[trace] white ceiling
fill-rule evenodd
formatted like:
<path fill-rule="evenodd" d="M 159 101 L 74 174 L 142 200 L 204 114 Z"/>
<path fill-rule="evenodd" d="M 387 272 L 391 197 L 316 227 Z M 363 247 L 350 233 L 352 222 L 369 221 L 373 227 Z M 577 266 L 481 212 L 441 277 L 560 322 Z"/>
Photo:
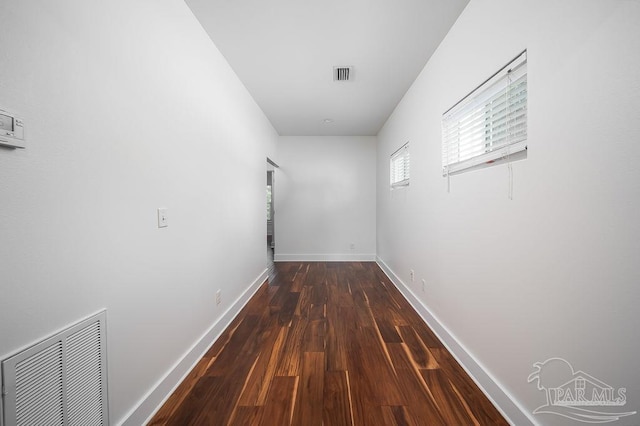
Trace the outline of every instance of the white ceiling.
<path fill-rule="evenodd" d="M 187 4 L 269 119 L 280 135 L 376 135 L 384 123 L 464 8 L 470 0 L 187 0 Z M 350 82 L 333 82 L 333 66 L 354 66 L 354 79 Z M 323 123 L 326 118 L 333 119 L 332 123 Z"/>

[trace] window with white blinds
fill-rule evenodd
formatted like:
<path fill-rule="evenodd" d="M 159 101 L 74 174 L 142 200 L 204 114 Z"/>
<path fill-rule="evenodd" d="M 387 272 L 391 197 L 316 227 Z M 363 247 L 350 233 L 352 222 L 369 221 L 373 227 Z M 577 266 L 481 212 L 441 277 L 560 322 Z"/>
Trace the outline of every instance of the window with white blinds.
<path fill-rule="evenodd" d="M 391 155 L 390 164 L 390 179 L 391 187 L 404 186 L 409 184 L 410 174 L 410 165 L 409 144 L 408 142 Z"/>
<path fill-rule="evenodd" d="M 442 156 L 443 176 L 485 163 L 490 163 L 496 160 L 527 149 L 527 57 L 524 51 L 468 95 L 443 114 L 442 121 Z"/>

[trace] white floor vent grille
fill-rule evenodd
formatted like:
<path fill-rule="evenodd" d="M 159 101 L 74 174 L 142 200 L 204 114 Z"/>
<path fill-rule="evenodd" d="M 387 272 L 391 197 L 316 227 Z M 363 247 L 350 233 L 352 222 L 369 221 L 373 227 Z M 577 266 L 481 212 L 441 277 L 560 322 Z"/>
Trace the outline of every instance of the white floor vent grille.
<path fill-rule="evenodd" d="M 65 426 L 108 426 L 106 351 L 106 311 L 103 311 L 7 359 L 2 362 L 2 400 L 4 426 L 60 425 Z"/>

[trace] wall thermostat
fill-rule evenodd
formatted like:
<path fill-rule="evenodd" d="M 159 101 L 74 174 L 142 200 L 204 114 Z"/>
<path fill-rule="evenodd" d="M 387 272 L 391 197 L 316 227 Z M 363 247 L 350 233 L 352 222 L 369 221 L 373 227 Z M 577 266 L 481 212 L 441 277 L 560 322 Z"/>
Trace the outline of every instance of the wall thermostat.
<path fill-rule="evenodd" d="M 17 148 L 25 148 L 24 133 L 24 124 L 22 119 L 9 112 L 0 109 L 0 145 Z"/>

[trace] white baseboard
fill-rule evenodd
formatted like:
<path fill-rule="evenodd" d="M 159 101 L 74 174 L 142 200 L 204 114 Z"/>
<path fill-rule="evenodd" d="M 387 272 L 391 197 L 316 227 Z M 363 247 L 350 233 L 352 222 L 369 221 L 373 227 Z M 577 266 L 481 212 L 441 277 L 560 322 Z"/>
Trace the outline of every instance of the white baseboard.
<path fill-rule="evenodd" d="M 182 357 L 125 418 L 120 424 L 124 426 L 138 426 L 147 424 L 180 384 L 236 316 L 265 281 L 269 275 L 266 268 L 243 293 L 208 330 Z"/>
<path fill-rule="evenodd" d="M 457 339 L 418 298 L 386 264 L 382 259 L 374 255 L 354 255 L 350 254 L 340 255 L 284 255 L 275 255 L 275 261 L 375 261 L 404 296 L 479 387 L 511 424 L 532 426 L 536 424 L 522 407 L 510 396 Z M 209 329 L 182 357 L 125 418 L 120 424 L 124 426 L 137 426 L 147 424 L 155 414 L 216 340 L 267 278 L 266 268 L 245 291 Z"/>
<path fill-rule="evenodd" d="M 531 418 L 527 412 L 486 370 L 458 340 L 420 300 L 415 294 L 386 264 L 380 257 L 376 257 L 376 261 L 383 271 L 419 314 L 444 345 L 484 393 L 509 422 L 513 425 L 533 426 L 537 423 Z"/>
<path fill-rule="evenodd" d="M 353 262 L 364 261 L 376 261 L 376 254 L 280 254 L 278 253 L 273 256 L 275 262 L 285 261 L 292 262 L 334 262 L 332 261 L 344 262 L 355 261 Z"/>

